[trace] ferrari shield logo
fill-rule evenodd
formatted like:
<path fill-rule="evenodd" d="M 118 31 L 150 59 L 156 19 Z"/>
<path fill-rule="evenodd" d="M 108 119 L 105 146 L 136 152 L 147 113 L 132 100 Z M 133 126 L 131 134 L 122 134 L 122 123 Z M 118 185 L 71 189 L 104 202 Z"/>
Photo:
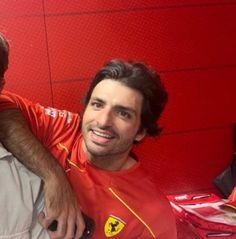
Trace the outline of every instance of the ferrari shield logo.
<path fill-rule="evenodd" d="M 111 215 L 110 215 L 105 224 L 104 229 L 104 230 L 106 237 L 112 237 L 116 235 L 121 232 L 125 225 L 125 222 L 119 218 L 115 216 Z"/>

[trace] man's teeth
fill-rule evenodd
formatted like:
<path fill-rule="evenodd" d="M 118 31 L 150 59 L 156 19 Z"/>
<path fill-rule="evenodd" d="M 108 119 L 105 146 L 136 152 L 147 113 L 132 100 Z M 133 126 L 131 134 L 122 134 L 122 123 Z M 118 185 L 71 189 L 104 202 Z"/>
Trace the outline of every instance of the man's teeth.
<path fill-rule="evenodd" d="M 113 136 L 100 132 L 93 130 L 94 131 L 92 132 L 98 136 L 110 139 L 114 137 Z"/>

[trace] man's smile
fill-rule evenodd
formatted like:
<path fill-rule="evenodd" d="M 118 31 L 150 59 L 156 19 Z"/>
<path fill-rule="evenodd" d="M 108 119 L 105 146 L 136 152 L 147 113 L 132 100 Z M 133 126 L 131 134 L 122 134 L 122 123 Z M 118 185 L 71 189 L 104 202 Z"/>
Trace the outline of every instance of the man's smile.
<path fill-rule="evenodd" d="M 106 130 L 91 129 L 89 130 L 91 139 L 95 144 L 105 144 L 111 142 L 115 137 L 114 133 L 111 132 Z"/>
<path fill-rule="evenodd" d="M 92 134 L 96 134 L 95 135 L 109 139 L 115 138 L 114 137 L 114 135 L 111 135 L 111 134 L 107 132 L 103 132 L 96 130 L 92 130 L 94 129 L 90 130 L 94 133 Z"/>

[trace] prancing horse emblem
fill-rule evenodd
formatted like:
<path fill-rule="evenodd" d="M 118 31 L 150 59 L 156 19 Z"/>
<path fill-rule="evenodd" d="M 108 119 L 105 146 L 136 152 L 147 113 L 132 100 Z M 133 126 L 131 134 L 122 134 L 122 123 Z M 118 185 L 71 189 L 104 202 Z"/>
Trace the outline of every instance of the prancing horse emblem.
<path fill-rule="evenodd" d="M 113 215 L 110 215 L 105 224 L 104 229 L 104 230 L 106 237 L 112 237 L 116 235 L 121 232 L 125 225 L 125 222 L 119 218 Z"/>

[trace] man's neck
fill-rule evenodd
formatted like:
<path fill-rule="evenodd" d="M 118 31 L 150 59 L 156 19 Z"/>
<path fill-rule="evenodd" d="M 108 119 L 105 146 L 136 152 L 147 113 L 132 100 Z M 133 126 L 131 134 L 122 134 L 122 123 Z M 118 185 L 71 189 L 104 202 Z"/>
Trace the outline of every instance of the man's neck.
<path fill-rule="evenodd" d="M 127 158 L 119 159 L 115 159 L 115 157 L 110 158 L 104 157 L 88 157 L 88 160 L 95 166 L 104 170 L 111 171 L 120 171 L 128 169 L 135 165 L 137 162 L 136 160 L 129 156 L 125 157 Z"/>

